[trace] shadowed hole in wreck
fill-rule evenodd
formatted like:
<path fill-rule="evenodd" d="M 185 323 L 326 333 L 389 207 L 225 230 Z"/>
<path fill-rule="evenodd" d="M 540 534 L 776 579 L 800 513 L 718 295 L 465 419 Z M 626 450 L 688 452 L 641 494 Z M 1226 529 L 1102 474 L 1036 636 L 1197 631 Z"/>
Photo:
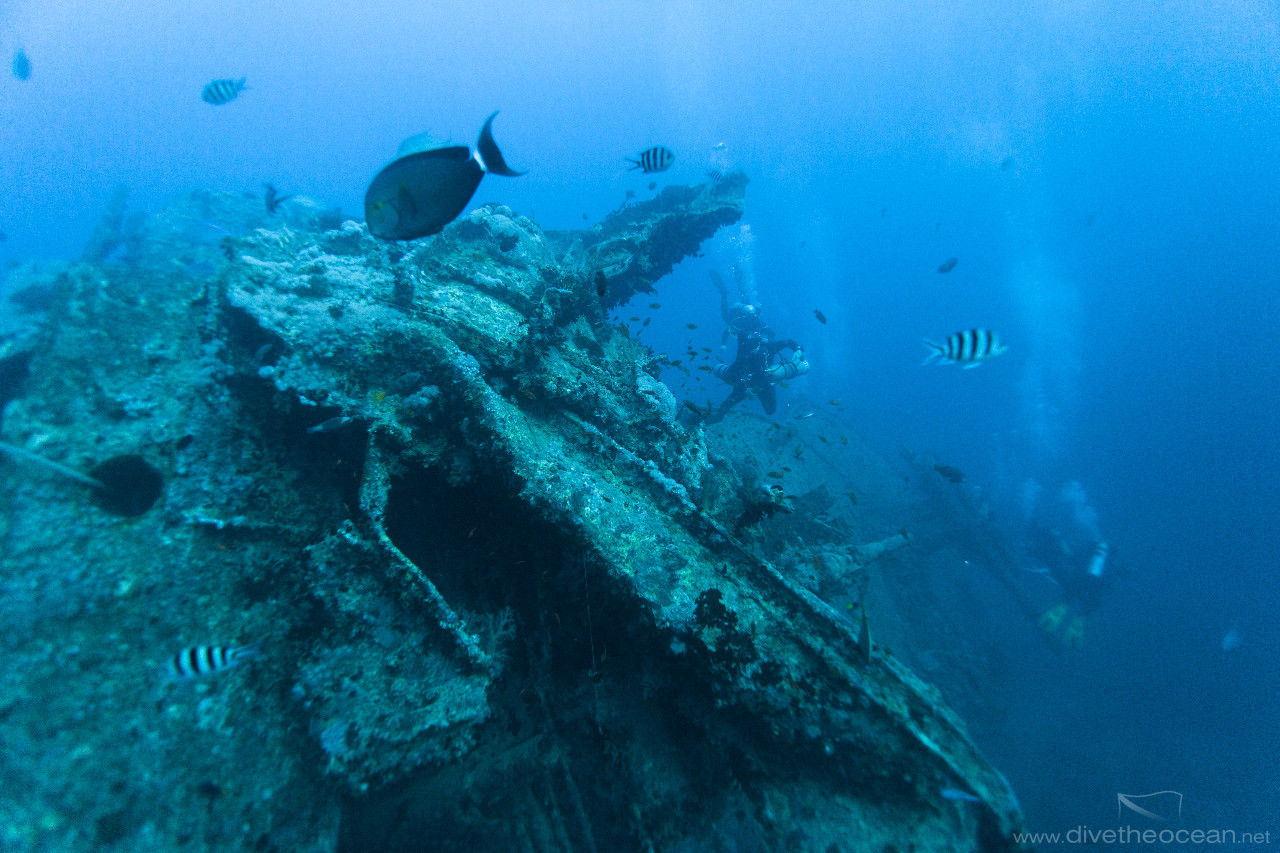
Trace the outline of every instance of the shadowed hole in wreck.
<path fill-rule="evenodd" d="M 108 458 L 94 467 L 88 474 L 106 488 L 93 490 L 93 501 L 104 511 L 127 517 L 140 516 L 152 507 L 163 492 L 163 475 L 138 454 L 128 454 Z"/>
<path fill-rule="evenodd" d="M 256 376 L 237 373 L 227 379 L 226 385 L 246 414 L 243 429 L 253 434 L 253 441 L 271 459 L 271 466 L 295 472 L 299 479 L 296 486 L 312 495 L 330 494 L 334 498 L 328 508 L 329 518 L 322 524 L 334 524 L 358 512 L 360 483 L 367 451 L 367 434 L 362 422 L 354 420 L 337 429 L 310 434 L 306 430 L 342 413 L 334 407 L 302 406 L 295 396 L 279 392 L 273 384 Z"/>
<path fill-rule="evenodd" d="M 0 423 L 2 423 L 3 413 L 5 407 L 9 401 L 20 396 L 23 383 L 28 375 L 32 352 L 24 351 L 0 359 Z"/>
<path fill-rule="evenodd" d="M 689 720 L 706 715 L 713 701 L 699 682 L 688 679 L 670 652 L 671 638 L 654 630 L 631 594 L 615 590 L 575 537 L 542 518 L 516 495 L 516 486 L 484 475 L 455 487 L 437 470 L 411 470 L 392 480 L 384 519 L 389 537 L 425 574 L 484 644 L 502 659 L 502 672 L 487 694 L 493 715 L 476 733 L 475 746 L 454 763 L 422 768 L 395 784 L 345 804 L 339 850 L 364 853 L 418 849 L 425 838 L 436 850 L 644 849 L 633 807 L 645 814 L 644 833 L 660 835 L 701 812 L 704 792 L 725 790 L 729 774 L 723 752 L 712 747 L 704 729 Z M 500 636 L 492 626 L 506 620 L 513 628 Z"/>

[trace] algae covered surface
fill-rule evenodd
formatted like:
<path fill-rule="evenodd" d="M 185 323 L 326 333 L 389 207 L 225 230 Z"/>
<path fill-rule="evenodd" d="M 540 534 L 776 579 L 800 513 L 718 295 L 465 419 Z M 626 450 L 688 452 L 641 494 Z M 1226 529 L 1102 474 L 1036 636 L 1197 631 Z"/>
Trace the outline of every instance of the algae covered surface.
<path fill-rule="evenodd" d="M 278 220 L 240 196 L 193 192 L 143 221 L 110 209 L 82 262 L 16 269 L 41 318 L 3 343 L 4 443 L 79 472 L 123 470 L 108 486 L 127 506 L 103 500 L 106 492 L 17 455 L 0 460 L 0 541 L 8 661 L 0 691 L 3 850 L 406 850 L 631 850 L 1005 850 L 1022 820 L 1008 783 L 976 750 L 957 714 L 880 641 L 863 642 L 862 612 L 909 645 L 904 582 L 887 570 L 946 539 L 945 522 L 920 526 L 922 495 L 887 462 L 824 417 L 786 426 L 740 412 L 706 430 L 658 379 L 662 359 L 608 319 L 606 310 L 646 291 L 744 209 L 747 178 L 736 172 L 715 183 L 668 189 L 580 231 L 550 233 L 503 205 L 484 205 L 419 243 L 386 243 L 300 199 Z M 165 663 L 184 647 L 258 644 L 258 658 L 204 679 L 167 677 Z M 779 489 L 769 489 L 778 458 L 792 463 Z M 973 802 L 939 796 L 945 788 L 970 792 Z M 147 501 L 149 471 L 163 484 Z"/>

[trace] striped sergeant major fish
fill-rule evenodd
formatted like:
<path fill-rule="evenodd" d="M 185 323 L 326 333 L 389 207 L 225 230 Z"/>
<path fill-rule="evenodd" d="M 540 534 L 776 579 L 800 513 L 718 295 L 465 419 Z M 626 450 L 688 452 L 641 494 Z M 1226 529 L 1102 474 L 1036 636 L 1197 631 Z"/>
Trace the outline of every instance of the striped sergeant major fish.
<path fill-rule="evenodd" d="M 243 90 L 247 88 L 245 84 L 246 78 L 242 77 L 237 80 L 229 79 L 216 79 L 207 84 L 203 89 L 201 97 L 204 102 L 217 106 L 228 103 L 236 98 Z"/>
<path fill-rule="evenodd" d="M 984 362 L 1000 355 L 1007 350 L 1007 346 L 1001 342 L 997 333 L 987 329 L 971 329 L 951 334 L 942 345 L 928 340 L 921 340 L 931 351 L 921 365 L 934 363 L 945 364 L 961 364 L 966 369 L 975 368 Z"/>
<path fill-rule="evenodd" d="M 646 174 L 665 171 L 670 167 L 674 160 L 674 154 L 664 146 L 655 146 L 640 153 L 639 159 L 624 158 L 634 164 L 629 170 L 640 169 Z"/>
<path fill-rule="evenodd" d="M 259 646 L 255 643 L 246 646 L 204 645 L 191 646 L 180 651 L 169 660 L 169 670 L 174 676 L 184 679 L 195 679 L 215 674 L 231 668 L 245 661 L 260 656 Z"/>

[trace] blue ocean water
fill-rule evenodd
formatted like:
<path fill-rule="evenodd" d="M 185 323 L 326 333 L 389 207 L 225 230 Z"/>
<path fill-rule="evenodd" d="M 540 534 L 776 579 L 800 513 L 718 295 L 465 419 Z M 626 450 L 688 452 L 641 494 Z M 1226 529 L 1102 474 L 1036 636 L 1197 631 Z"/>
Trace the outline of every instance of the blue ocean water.
<path fill-rule="evenodd" d="M 116 185 L 129 186 L 131 207 L 148 208 L 194 186 L 258 193 L 265 181 L 360 216 L 365 185 L 405 136 L 424 131 L 470 145 L 488 113 L 508 161 L 527 176 L 485 179 L 472 205 L 500 200 L 549 228 L 575 228 L 616 208 L 629 188 L 645 199 L 650 177 L 627 172 L 624 158 L 659 143 L 677 153 L 659 184 L 703 181 L 708 168 L 742 168 L 750 177 L 745 218 L 659 284 L 646 341 L 658 350 L 719 345 L 723 321 L 706 271 L 738 265 L 772 328 L 803 343 L 813 371 L 779 394 L 783 415 L 838 401 L 848 423 L 890 454 L 900 446 L 929 451 L 963 469 L 1010 528 L 1017 525 L 1030 481 L 1051 505 L 1071 482 L 1112 548 L 1114 580 L 1082 649 L 1050 664 L 1031 654 L 1016 687 L 1025 698 L 1003 737 L 980 744 L 1018 790 L 1032 830 L 1063 831 L 1110 817 L 1116 791 L 1180 790 L 1199 824 L 1275 831 L 1280 799 L 1276 784 L 1280 566 L 1280 362 L 1275 356 L 1279 312 L 1280 10 L 1260 3 L 941 3 L 467 3 L 82 3 L 7 3 L 0 11 L 0 49 L 30 57 L 30 78 L 1 80 L 0 261 L 76 257 Z M 1010 351 L 979 370 L 920 366 L 920 341 L 972 327 L 998 329 Z M 199 99 L 207 81 L 245 76 L 249 89 L 217 108 Z M 687 392 L 699 405 L 724 393 Z"/>

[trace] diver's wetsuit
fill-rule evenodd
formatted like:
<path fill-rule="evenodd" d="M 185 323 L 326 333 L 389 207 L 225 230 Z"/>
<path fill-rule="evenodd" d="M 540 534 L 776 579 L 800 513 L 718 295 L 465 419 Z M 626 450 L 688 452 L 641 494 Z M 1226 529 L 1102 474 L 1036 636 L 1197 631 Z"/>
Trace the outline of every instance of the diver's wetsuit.
<path fill-rule="evenodd" d="M 712 424 L 721 421 L 735 405 L 745 399 L 749 392 L 754 392 L 768 415 L 775 413 L 777 403 L 774 385 L 778 379 L 770 371 L 772 360 L 787 348 L 800 353 L 799 343 L 791 339 L 771 340 L 767 328 L 760 330 L 743 330 L 738 333 L 736 358 L 730 365 L 719 365 L 713 374 L 733 386 L 733 390 L 716 411 L 706 418 L 706 423 Z M 785 362 L 794 369 L 786 375 L 793 376 L 803 372 L 795 366 L 803 363 L 802 355 L 797 363 Z"/>
<path fill-rule="evenodd" d="M 1041 614 L 1038 621 L 1041 628 L 1047 635 L 1052 635 L 1065 625 L 1061 640 L 1067 647 L 1078 648 L 1083 642 L 1085 619 L 1098 608 L 1110 577 L 1104 573 L 1108 552 L 1107 543 L 1099 541 L 1092 542 L 1089 549 L 1070 549 L 1058 534 L 1037 526 L 1031 532 L 1030 553 L 1048 569 L 1060 588 L 1061 598 L 1058 603 Z M 1084 560 L 1082 552 L 1091 556 Z"/>
<path fill-rule="evenodd" d="M 1059 585 L 1062 593 L 1062 602 L 1085 614 L 1093 613 L 1100 603 L 1104 586 L 1104 576 L 1100 573 L 1096 575 L 1089 571 L 1100 543 L 1079 539 L 1075 548 L 1070 548 L 1059 534 L 1035 524 L 1029 533 L 1029 551 L 1034 560 L 1044 566 Z"/>

